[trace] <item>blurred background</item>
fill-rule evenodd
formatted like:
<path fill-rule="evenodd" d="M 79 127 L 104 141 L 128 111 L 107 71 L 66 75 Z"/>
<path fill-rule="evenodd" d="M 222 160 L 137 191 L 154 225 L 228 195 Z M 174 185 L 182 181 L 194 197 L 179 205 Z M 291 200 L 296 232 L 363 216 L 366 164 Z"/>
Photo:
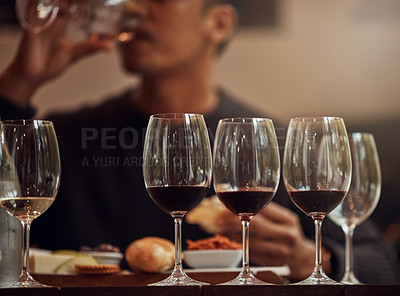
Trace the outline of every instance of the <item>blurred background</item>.
<path fill-rule="evenodd" d="M 400 250 L 400 200 L 397 183 L 400 176 L 400 0 L 246 0 L 241 2 L 242 22 L 235 38 L 220 59 L 215 74 L 215 80 L 243 101 L 254 107 L 280 119 L 286 125 L 290 117 L 305 115 L 323 115 L 340 116 L 345 119 L 349 131 L 368 131 L 374 134 L 380 156 L 383 180 L 381 200 L 372 218 L 384 232 L 386 239 Z M 72 67 L 58 79 L 46 85 L 35 96 L 34 101 L 39 117 L 54 111 L 65 111 L 99 103 L 109 95 L 118 92 L 136 82 L 135 77 L 127 76 L 119 67 L 118 55 L 117 51 L 95 55 L 78 63 Z M 13 0 L 2 0 L 0 4 L 0 72 L 4 69 L 15 54 L 21 32 L 15 19 Z"/>

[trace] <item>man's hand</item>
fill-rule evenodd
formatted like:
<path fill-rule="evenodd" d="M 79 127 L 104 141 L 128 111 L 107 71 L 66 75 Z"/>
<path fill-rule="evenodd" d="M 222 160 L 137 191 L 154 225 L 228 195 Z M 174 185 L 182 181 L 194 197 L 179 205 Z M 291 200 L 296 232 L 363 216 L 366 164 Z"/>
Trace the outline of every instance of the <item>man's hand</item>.
<path fill-rule="evenodd" d="M 13 61 L 4 73 L 0 76 L 0 94 L 11 100 L 16 104 L 23 108 L 29 106 L 29 101 L 35 90 L 42 84 L 57 76 L 65 70 L 70 65 L 82 57 L 101 50 L 110 50 L 113 46 L 114 42 L 109 39 L 101 39 L 96 36 L 92 36 L 87 41 L 79 43 L 73 43 L 66 38 L 67 25 L 70 20 L 70 16 L 68 12 L 68 0 L 60 1 L 60 9 L 57 17 L 54 23 L 48 28 L 42 32 L 37 34 L 30 32 L 24 32 L 18 51 Z"/>
<path fill-rule="evenodd" d="M 304 236 L 298 216 L 292 211 L 273 202 L 271 202 L 264 210 L 259 213 L 251 220 L 250 227 L 250 258 L 252 262 L 259 265 L 272 266 L 289 265 L 291 272 L 289 279 L 293 281 L 298 281 L 307 278 L 313 271 L 315 260 L 315 246 L 313 242 Z M 218 221 L 218 227 L 221 233 L 237 241 L 241 241 L 241 224 L 238 217 L 227 211 L 221 217 Z"/>

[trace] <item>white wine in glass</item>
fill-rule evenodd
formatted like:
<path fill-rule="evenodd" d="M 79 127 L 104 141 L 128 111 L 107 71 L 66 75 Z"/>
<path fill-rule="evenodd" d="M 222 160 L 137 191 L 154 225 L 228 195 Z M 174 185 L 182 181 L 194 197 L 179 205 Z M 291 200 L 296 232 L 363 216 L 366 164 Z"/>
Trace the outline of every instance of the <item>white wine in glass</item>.
<path fill-rule="evenodd" d="M 0 205 L 11 215 L 17 218 L 22 224 L 24 236 L 23 239 L 23 263 L 21 275 L 12 285 L 14 287 L 42 287 L 44 285 L 36 281 L 31 275 L 29 271 L 29 252 L 30 228 L 33 220 L 37 218 L 47 210 L 53 202 L 59 189 L 61 166 L 57 140 L 54 128 L 52 122 L 39 120 L 13 120 L 0 122 L 1 130 L 1 141 L 7 148 L 12 160 L 10 164 L 14 169 L 14 178 L 11 179 L 11 185 L 7 187 L 9 189 L 2 188 L 2 193 L 0 197 Z M 0 170 L 11 169 L 6 167 L 1 167 Z"/>
<path fill-rule="evenodd" d="M 352 245 L 353 235 L 355 227 L 365 221 L 374 211 L 379 200 L 381 189 L 381 174 L 378 154 L 373 135 L 369 133 L 352 133 L 350 139 L 350 144 L 352 156 L 352 179 L 349 191 L 347 195 L 340 205 L 327 216 L 344 230 L 346 240 L 345 252 L 345 273 L 341 281 L 343 284 L 361 284 L 354 274 L 353 261 L 353 252 Z"/>

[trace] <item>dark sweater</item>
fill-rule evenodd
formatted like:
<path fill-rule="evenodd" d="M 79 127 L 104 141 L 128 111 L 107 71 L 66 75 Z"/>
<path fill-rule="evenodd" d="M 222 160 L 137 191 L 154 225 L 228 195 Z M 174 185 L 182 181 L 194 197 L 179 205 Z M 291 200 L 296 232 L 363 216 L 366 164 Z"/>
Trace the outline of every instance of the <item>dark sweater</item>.
<path fill-rule="evenodd" d="M 49 116 L 55 125 L 59 143 L 62 165 L 61 187 L 54 203 L 47 212 L 33 222 L 31 242 L 43 248 L 52 249 L 79 249 L 82 245 L 95 246 L 101 243 L 108 243 L 118 246 L 123 251 L 130 242 L 145 236 L 158 236 L 173 240 L 173 222 L 171 217 L 156 206 L 147 193 L 144 186 L 141 163 L 142 163 L 143 144 L 148 118 L 134 109 L 130 101 L 129 91 L 94 108 L 85 109 L 74 113 Z M 356 228 L 354 242 L 355 274 L 364 283 L 399 283 L 399 274 L 394 253 L 382 241 L 380 234 L 369 221 Z M 225 91 L 220 91 L 221 99 L 217 109 L 205 116 L 212 143 L 219 119 L 228 117 L 261 116 L 259 112 L 251 110 L 235 101 Z M 344 270 L 344 236 L 342 230 L 326 218 L 323 224 L 323 244 L 332 251 L 333 278 L 340 280 Z M 274 200 L 298 213 L 306 236 L 314 239 L 314 227 L 311 219 L 297 209 L 290 201 L 281 183 Z M 2 119 L 28 118 L 33 115 L 32 110 L 22 110 L 4 100 L 0 100 L 0 114 Z M 183 240 L 203 238 L 209 236 L 194 225 L 183 223 Z M 282 154 L 285 134 L 285 128 L 274 120 Z"/>

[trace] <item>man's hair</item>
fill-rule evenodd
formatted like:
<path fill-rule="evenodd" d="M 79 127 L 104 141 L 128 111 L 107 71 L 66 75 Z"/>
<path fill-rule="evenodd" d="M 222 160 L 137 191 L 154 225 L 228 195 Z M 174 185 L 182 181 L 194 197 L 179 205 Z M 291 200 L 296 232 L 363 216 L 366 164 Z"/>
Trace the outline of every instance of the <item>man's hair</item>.
<path fill-rule="evenodd" d="M 240 11 L 241 11 L 240 7 L 241 3 L 239 3 L 243 0 L 204 0 L 204 10 L 206 11 L 211 7 L 214 5 L 228 4 L 233 6 L 236 10 L 237 16 L 238 18 L 236 26 L 237 27 L 239 23 L 240 17 Z M 219 45 L 217 51 L 217 55 L 220 56 L 229 43 L 232 38 L 230 38 L 220 44 Z"/>

